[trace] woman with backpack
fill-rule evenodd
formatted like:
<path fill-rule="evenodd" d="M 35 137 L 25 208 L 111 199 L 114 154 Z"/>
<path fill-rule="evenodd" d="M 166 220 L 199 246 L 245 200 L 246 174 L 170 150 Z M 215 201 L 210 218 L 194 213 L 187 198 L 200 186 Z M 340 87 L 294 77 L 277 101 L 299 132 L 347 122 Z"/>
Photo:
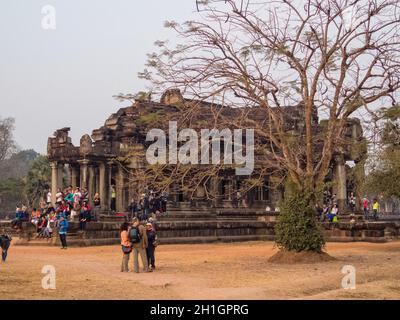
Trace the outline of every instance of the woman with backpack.
<path fill-rule="evenodd" d="M 121 272 L 128 272 L 129 270 L 128 266 L 130 254 L 132 251 L 132 245 L 129 238 L 129 224 L 125 221 L 121 226 L 120 230 L 121 242 L 123 257 L 121 267 Z"/>

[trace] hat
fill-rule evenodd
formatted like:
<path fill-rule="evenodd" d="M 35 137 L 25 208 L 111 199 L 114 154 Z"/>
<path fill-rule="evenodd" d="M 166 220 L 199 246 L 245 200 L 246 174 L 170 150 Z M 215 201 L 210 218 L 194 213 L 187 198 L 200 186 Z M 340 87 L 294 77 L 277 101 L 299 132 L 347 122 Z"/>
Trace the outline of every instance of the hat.
<path fill-rule="evenodd" d="M 146 226 L 151 226 L 152 228 L 152 224 L 148 222 L 147 224 L 146 222 Z"/>

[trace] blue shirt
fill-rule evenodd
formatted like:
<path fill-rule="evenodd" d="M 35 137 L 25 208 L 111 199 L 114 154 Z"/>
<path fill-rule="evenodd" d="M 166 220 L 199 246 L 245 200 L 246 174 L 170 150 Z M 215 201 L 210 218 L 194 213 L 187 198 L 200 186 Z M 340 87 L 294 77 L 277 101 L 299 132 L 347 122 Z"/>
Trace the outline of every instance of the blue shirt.
<path fill-rule="evenodd" d="M 60 221 L 59 226 L 59 234 L 66 234 L 68 229 L 68 221 L 64 219 L 65 220 Z"/>

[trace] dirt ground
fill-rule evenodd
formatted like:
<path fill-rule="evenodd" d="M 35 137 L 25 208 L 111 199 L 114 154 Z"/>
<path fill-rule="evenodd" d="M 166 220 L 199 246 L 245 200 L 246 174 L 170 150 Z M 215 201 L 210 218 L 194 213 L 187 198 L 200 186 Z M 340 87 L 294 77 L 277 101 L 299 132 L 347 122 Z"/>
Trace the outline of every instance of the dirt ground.
<path fill-rule="evenodd" d="M 141 299 L 311 299 L 400 299 L 400 241 L 383 244 L 361 243 L 327 243 L 327 252 L 338 260 L 314 264 L 283 265 L 266 262 L 277 251 L 272 242 L 253 242 L 225 244 L 173 245 L 161 245 L 156 249 L 157 269 L 154 273 L 120 273 L 121 253 L 120 246 L 114 246 L 60 249 L 56 247 L 27 247 L 11 246 L 7 263 L 0 263 L 0 298 L 5 299 L 138 299 L 138 291 Z M 343 265 L 353 265 L 356 269 L 356 290 L 345 290 L 340 286 L 344 276 L 341 272 Z M 44 265 L 54 265 L 56 272 L 56 290 L 43 290 L 41 283 L 44 276 L 41 272 Z"/>

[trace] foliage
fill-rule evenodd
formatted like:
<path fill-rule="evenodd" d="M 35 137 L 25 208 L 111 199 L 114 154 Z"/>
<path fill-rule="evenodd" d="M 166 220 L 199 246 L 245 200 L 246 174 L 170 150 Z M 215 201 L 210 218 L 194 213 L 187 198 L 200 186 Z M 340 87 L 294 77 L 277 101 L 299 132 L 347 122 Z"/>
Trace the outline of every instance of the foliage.
<path fill-rule="evenodd" d="M 14 124 L 15 120 L 13 118 L 9 118 L 1 119 L 0 117 L 0 161 L 4 160 L 5 159 L 13 152 L 16 147 L 15 142 L 14 142 L 12 133 L 14 128 Z"/>
<path fill-rule="evenodd" d="M 376 195 L 380 194 L 388 198 L 392 196 L 400 198 L 400 186 L 398 182 L 400 181 L 400 106 L 395 106 L 384 110 L 383 115 L 384 124 L 381 133 L 382 150 L 379 155 L 379 161 L 373 170 L 369 174 L 366 181 L 366 189 L 367 191 Z"/>
<path fill-rule="evenodd" d="M 156 125 L 160 122 L 164 115 L 162 112 L 153 112 L 155 113 L 150 113 L 142 115 L 136 119 L 135 118 L 135 123 L 139 126 L 149 126 Z"/>
<path fill-rule="evenodd" d="M 280 206 L 280 214 L 275 228 L 276 238 L 276 243 L 279 248 L 297 252 L 304 251 L 312 251 L 321 252 L 325 244 L 321 229 L 317 222 L 315 211 L 312 205 L 313 201 L 311 196 L 304 193 L 298 192 L 285 197 Z"/>
<path fill-rule="evenodd" d="M 2 216 L 8 215 L 14 211 L 16 207 L 26 203 L 27 199 L 24 193 L 20 191 L 24 189 L 25 184 L 23 179 L 10 178 L 0 182 L 0 205 L 1 209 L 0 214 Z"/>
<path fill-rule="evenodd" d="M 13 154 L 7 159 L 0 161 L 0 181 L 12 178 L 24 178 L 26 175 L 33 161 L 37 158 L 39 154 L 33 150 L 24 150 Z"/>
<path fill-rule="evenodd" d="M 46 156 L 38 156 L 32 164 L 27 174 L 26 179 L 25 191 L 30 205 L 36 204 L 44 194 L 45 191 L 49 188 L 51 179 L 51 171 L 49 162 Z"/>

